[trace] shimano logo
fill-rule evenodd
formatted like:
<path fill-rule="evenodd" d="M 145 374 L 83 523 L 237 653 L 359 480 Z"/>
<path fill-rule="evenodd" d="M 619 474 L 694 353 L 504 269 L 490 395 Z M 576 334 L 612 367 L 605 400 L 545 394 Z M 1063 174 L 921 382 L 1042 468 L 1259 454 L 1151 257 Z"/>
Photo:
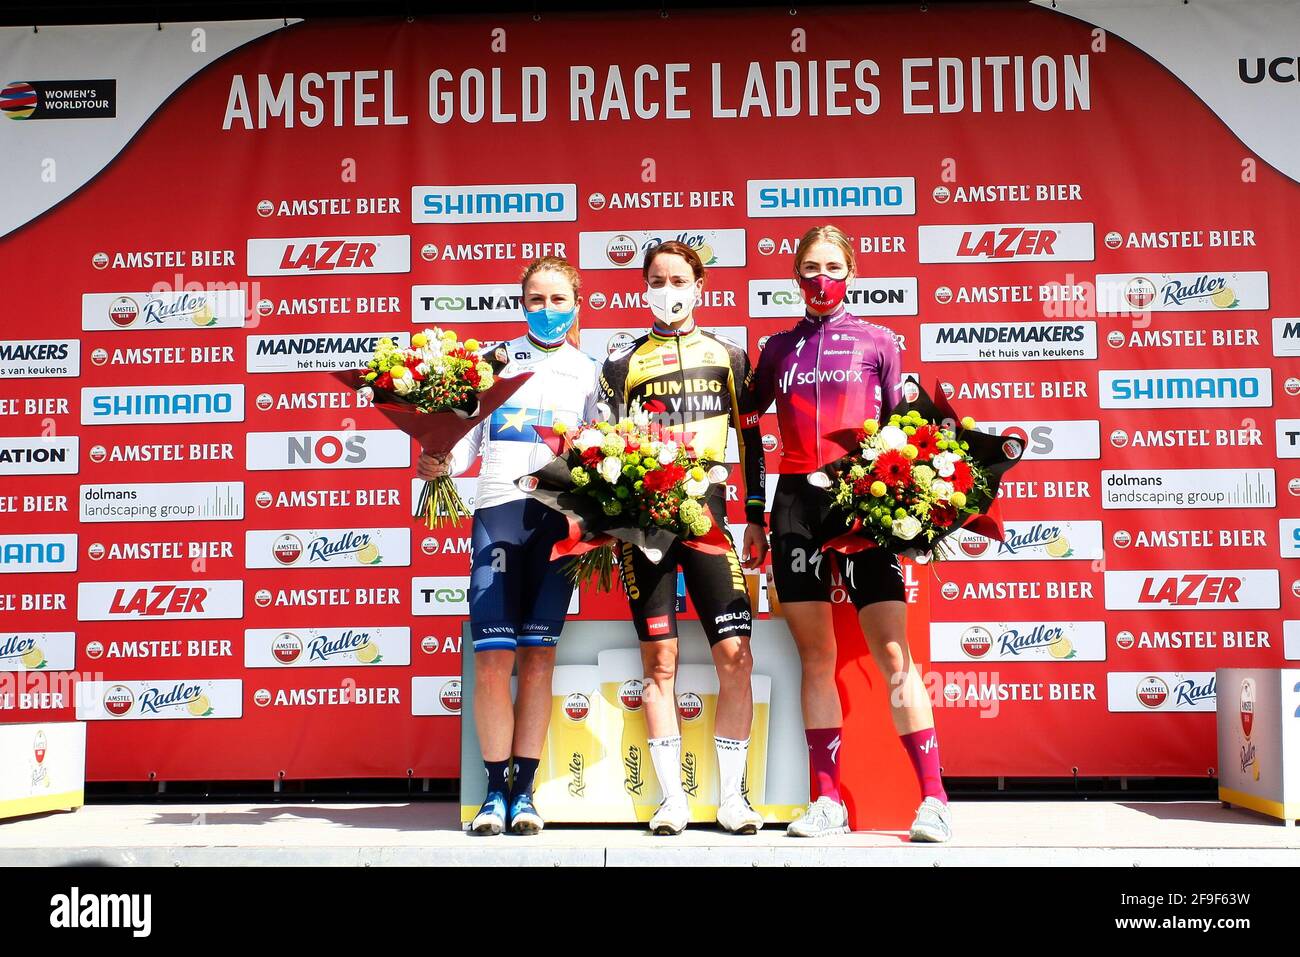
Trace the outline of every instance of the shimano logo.
<path fill-rule="evenodd" d="M 866 210 L 899 211 L 910 205 L 909 198 L 901 185 L 870 185 L 865 183 L 849 184 L 834 186 L 771 186 L 759 188 L 757 194 L 759 210 L 846 212 Z"/>
<path fill-rule="evenodd" d="M 415 187 L 412 193 L 413 222 L 443 222 L 447 223 L 569 221 L 576 220 L 576 186 L 572 184 L 527 184 L 529 185 Z"/>

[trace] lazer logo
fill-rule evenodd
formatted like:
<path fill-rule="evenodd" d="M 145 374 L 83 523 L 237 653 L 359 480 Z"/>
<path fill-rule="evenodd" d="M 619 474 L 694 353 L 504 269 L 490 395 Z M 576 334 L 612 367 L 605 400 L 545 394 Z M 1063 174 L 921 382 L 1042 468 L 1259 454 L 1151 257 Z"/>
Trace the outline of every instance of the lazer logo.
<path fill-rule="evenodd" d="M 279 265 L 281 269 L 304 269 L 312 272 L 331 271 L 337 268 L 375 268 L 374 255 L 379 247 L 374 243 L 337 240 L 324 240 L 319 242 L 286 245 Z"/>
<path fill-rule="evenodd" d="M 208 594 L 207 589 L 161 585 L 137 589 L 128 596 L 127 589 L 117 589 L 108 611 L 113 614 L 131 614 L 149 617 L 185 613 L 200 613 L 204 611 L 203 603 Z"/>
<path fill-rule="evenodd" d="M 957 251 L 957 256 L 993 259 L 1008 259 L 1018 256 L 1043 255 L 1049 256 L 1054 254 L 1053 245 L 1059 235 L 1056 230 L 1019 227 L 1003 227 L 996 229 L 989 229 L 977 234 L 971 231 L 963 232 Z"/>
<path fill-rule="evenodd" d="M 1242 578 L 1188 574 L 1168 577 L 1161 580 L 1151 577 L 1146 578 L 1139 593 L 1139 602 L 1143 604 L 1155 604 L 1171 606 L 1187 606 L 1233 604 L 1239 601 L 1238 592 L 1243 583 Z"/>

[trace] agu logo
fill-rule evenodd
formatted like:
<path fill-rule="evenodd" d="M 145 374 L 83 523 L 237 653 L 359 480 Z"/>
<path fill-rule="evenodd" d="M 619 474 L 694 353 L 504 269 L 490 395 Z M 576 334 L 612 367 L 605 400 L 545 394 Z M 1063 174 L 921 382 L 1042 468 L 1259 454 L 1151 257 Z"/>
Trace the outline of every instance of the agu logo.
<path fill-rule="evenodd" d="M 462 705 L 461 682 L 458 678 L 445 683 L 439 691 L 439 699 L 441 704 L 446 710 L 456 713 L 460 713 Z"/>
<path fill-rule="evenodd" d="M 638 244 L 632 237 L 625 234 L 619 234 L 609 240 L 606 247 L 606 257 L 613 264 L 617 266 L 625 266 L 632 262 L 638 251 Z"/>
<path fill-rule="evenodd" d="M 112 717 L 123 717 L 132 710 L 135 700 L 134 695 L 130 688 L 124 685 L 113 685 L 104 693 L 103 704 L 104 710 Z"/>
<path fill-rule="evenodd" d="M 961 635 L 960 646 L 964 654 L 973 659 L 984 658 L 992 648 L 992 635 L 989 630 L 981 626 L 974 626 L 965 630 Z"/>
<path fill-rule="evenodd" d="M 590 712 L 590 701 L 587 695 L 577 692 L 573 692 L 566 697 L 563 706 L 563 710 L 566 717 L 575 723 L 585 721 Z"/>
<path fill-rule="evenodd" d="M 690 692 L 685 692 L 677 695 L 677 706 L 680 717 L 686 721 L 693 721 L 699 718 L 703 712 L 703 704 L 701 699 L 697 694 Z"/>
<path fill-rule="evenodd" d="M 1243 732 L 1248 739 L 1252 734 L 1255 709 L 1256 693 L 1255 684 L 1252 678 L 1245 678 L 1242 683 L 1239 699 L 1239 710 Z"/>
<path fill-rule="evenodd" d="M 271 649 L 273 657 L 278 663 L 286 665 L 292 664 L 300 658 L 304 648 L 303 641 L 295 634 L 288 631 L 277 636 L 272 642 Z"/>
<path fill-rule="evenodd" d="M 301 540 L 295 535 L 285 533 L 278 537 L 272 545 L 272 555 L 279 564 L 286 566 L 295 564 L 302 556 L 304 550 Z"/>
<path fill-rule="evenodd" d="M 1148 676 L 1139 683 L 1136 690 L 1137 699 L 1144 707 L 1155 710 L 1163 706 L 1169 697 L 1169 689 L 1167 683 L 1162 679 L 1156 676 Z"/>
<path fill-rule="evenodd" d="M 642 680 L 633 678 L 625 681 L 621 684 L 618 693 L 619 700 L 625 710 L 634 712 L 642 710 L 644 686 Z"/>

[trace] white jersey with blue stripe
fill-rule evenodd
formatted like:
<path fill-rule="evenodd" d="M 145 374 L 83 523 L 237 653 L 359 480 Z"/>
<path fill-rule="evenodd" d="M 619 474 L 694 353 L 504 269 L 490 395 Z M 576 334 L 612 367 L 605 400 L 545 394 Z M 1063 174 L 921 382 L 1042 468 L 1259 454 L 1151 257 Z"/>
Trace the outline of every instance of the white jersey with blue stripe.
<path fill-rule="evenodd" d="M 538 436 L 533 425 L 552 425 L 559 420 L 572 427 L 597 417 L 599 364 L 566 341 L 555 349 L 543 349 L 525 335 L 504 343 L 510 362 L 500 375 L 507 378 L 528 371 L 534 375 L 488 418 L 477 424 L 453 449 L 451 467 L 453 476 L 467 470 L 477 456 L 483 456 L 474 508 L 488 507 L 528 497 L 515 486 L 515 480 L 545 466 L 554 456 Z"/>

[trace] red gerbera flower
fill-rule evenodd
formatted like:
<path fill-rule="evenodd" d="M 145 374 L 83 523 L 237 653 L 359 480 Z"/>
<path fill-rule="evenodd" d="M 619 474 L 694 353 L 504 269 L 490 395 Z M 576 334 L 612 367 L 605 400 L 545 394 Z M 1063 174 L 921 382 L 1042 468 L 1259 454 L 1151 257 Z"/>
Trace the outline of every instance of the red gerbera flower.
<path fill-rule="evenodd" d="M 909 436 L 909 443 L 918 449 L 918 460 L 930 459 L 938 450 L 936 444 L 940 436 L 939 431 L 935 426 L 929 424 L 918 427 L 913 435 Z"/>
<path fill-rule="evenodd" d="M 931 509 L 929 515 L 931 521 L 934 526 L 938 528 L 947 528 L 951 526 L 956 518 L 956 510 L 952 505 L 946 502 L 942 502 L 934 505 Z"/>
<path fill-rule="evenodd" d="M 889 450 L 880 454 L 874 463 L 873 470 L 875 477 L 890 486 L 900 486 L 909 482 L 911 477 L 912 463 L 901 451 Z"/>
<path fill-rule="evenodd" d="M 962 459 L 954 463 L 954 472 L 950 480 L 955 490 L 965 493 L 970 491 L 973 486 L 973 477 L 968 463 Z"/>
<path fill-rule="evenodd" d="M 674 463 L 664 467 L 648 471 L 644 477 L 645 488 L 653 492 L 665 492 L 672 488 L 685 477 L 685 470 L 680 466 Z"/>

